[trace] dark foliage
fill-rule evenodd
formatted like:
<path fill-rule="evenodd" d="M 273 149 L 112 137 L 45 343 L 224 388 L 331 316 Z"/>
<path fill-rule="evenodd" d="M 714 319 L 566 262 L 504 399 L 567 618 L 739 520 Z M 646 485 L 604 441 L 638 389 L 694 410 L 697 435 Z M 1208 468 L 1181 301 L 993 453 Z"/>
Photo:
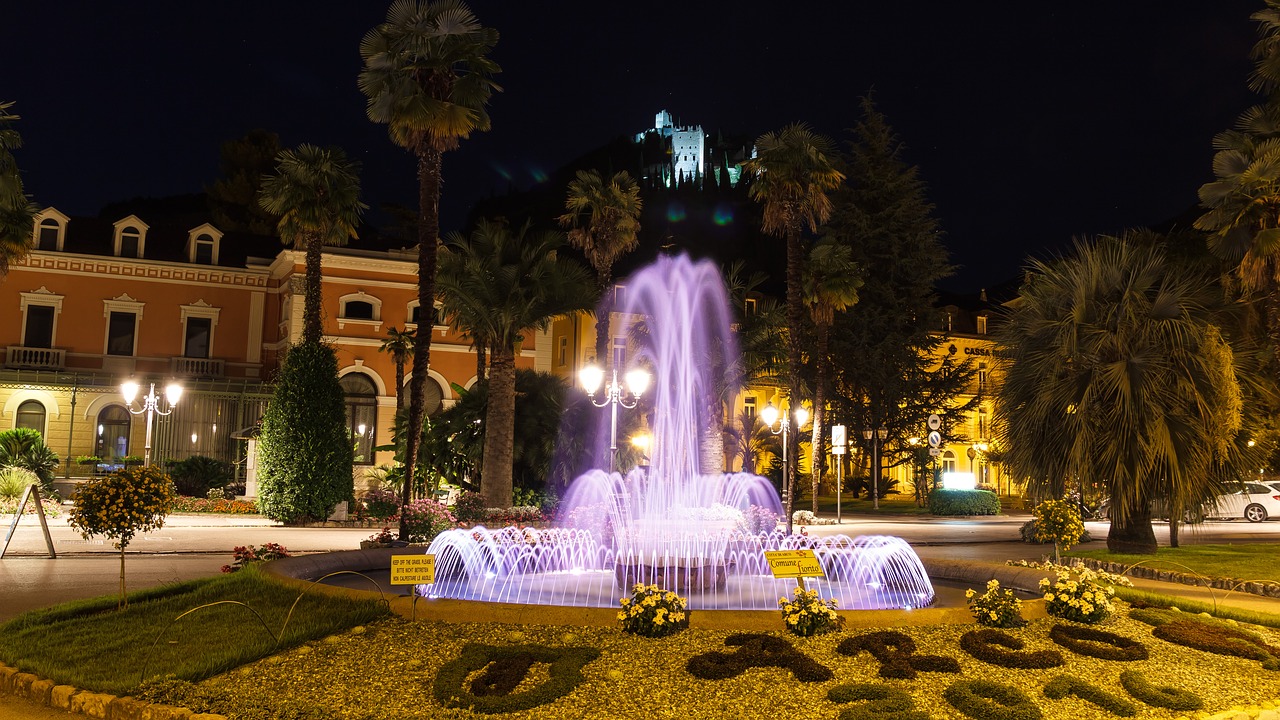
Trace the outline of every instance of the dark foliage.
<path fill-rule="evenodd" d="M 168 471 L 180 495 L 192 497 L 206 497 L 208 489 L 224 487 L 233 477 L 231 465 L 211 457 L 197 455 L 170 464 Z"/>
<path fill-rule="evenodd" d="M 52 484 L 59 462 L 59 456 L 45 444 L 39 431 L 28 428 L 14 428 L 0 433 L 0 467 L 12 465 L 28 470 L 40 479 L 42 496 L 53 497 Z"/>
<path fill-rule="evenodd" d="M 966 715 L 977 720 L 1039 720 L 1042 716 L 1041 711 L 1024 692 L 1013 686 L 979 679 L 957 681 L 944 690 L 943 697 L 954 707 Z"/>
<path fill-rule="evenodd" d="M 735 677 L 752 668 L 763 667 L 776 667 L 790 670 L 796 679 L 802 682 L 824 682 L 835 677 L 830 669 L 818 663 L 794 648 L 790 642 L 770 635 L 746 633 L 732 635 L 725 639 L 725 646 L 737 646 L 738 650 L 731 654 L 715 651 L 693 656 L 686 664 L 688 672 L 697 677 L 710 680 L 720 680 Z"/>
<path fill-rule="evenodd" d="M 583 680 L 582 667 L 600 656 L 599 650 L 588 647 L 573 647 L 555 648 L 541 645 L 493 646 L 472 643 L 465 646 L 458 658 L 447 663 L 437 673 L 433 686 L 433 695 L 442 706 L 456 708 L 467 708 L 474 712 L 487 714 L 520 712 L 552 702 L 572 692 Z M 549 676 L 546 682 L 530 690 L 512 694 L 511 690 L 518 686 L 533 663 L 547 663 Z M 462 687 L 470 674 L 489 667 L 467 690 Z"/>
<path fill-rule="evenodd" d="M 961 648 L 970 655 L 982 661 L 1008 668 L 1021 669 L 1042 669 L 1060 666 L 1066 662 L 1057 650 L 1023 651 L 1025 643 L 1020 639 L 1006 632 L 989 628 L 965 633 L 960 639 Z"/>
<path fill-rule="evenodd" d="M 842 703 L 861 701 L 871 701 L 867 704 L 842 710 L 838 720 L 931 720 L 928 712 L 916 710 L 911 696 L 903 690 L 884 684 L 845 684 L 831 688 L 828 692 L 828 699 L 833 702 Z"/>
<path fill-rule="evenodd" d="M 1101 630 L 1073 625 L 1056 624 L 1050 629 L 1049 636 L 1057 644 L 1075 653 L 1106 660 L 1121 661 L 1147 660 L 1149 656 L 1148 650 L 1142 642 Z"/>
<path fill-rule="evenodd" d="M 1152 632 L 1156 637 L 1182 646 L 1217 654 L 1261 661 L 1263 669 L 1280 670 L 1280 648 L 1269 645 L 1256 635 L 1217 624 L 1212 625 L 1192 620 L 1177 620 L 1158 625 Z"/>
<path fill-rule="evenodd" d="M 916 655 L 914 640 L 907 635 L 897 631 L 878 631 L 843 640 L 836 648 L 837 653 L 855 658 L 862 650 L 870 653 L 881 665 L 879 675 L 888 678 L 914 679 L 918 672 L 960 672 L 959 663 L 953 658 L 944 656 Z"/>
<path fill-rule="evenodd" d="M 1120 683 L 1134 698 L 1151 705 L 1177 711 L 1188 712 L 1201 709 L 1204 704 L 1202 699 L 1192 692 L 1169 686 L 1155 686 L 1150 684 L 1140 672 L 1133 670 L 1126 670 L 1120 674 Z"/>
<path fill-rule="evenodd" d="M 1062 699 L 1068 696 L 1074 696 L 1100 707 L 1118 716 L 1131 717 L 1137 715 L 1137 708 L 1132 702 L 1101 689 L 1095 685 L 1078 678 L 1064 674 L 1055 677 L 1046 683 L 1043 689 L 1045 696 L 1051 699 Z"/>

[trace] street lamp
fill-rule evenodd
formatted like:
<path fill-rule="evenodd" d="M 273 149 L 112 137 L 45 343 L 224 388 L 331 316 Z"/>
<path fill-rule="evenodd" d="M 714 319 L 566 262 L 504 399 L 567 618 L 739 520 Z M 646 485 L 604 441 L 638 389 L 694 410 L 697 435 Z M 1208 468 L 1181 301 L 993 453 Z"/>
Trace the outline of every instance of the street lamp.
<path fill-rule="evenodd" d="M 645 370 L 637 368 L 629 371 L 624 375 L 625 387 L 618 382 L 616 367 L 612 372 L 612 379 L 604 388 L 604 397 L 598 403 L 594 398 L 604 379 L 604 370 L 595 365 L 587 365 L 579 373 L 579 379 L 593 405 L 600 408 L 610 406 L 611 424 L 610 428 L 611 472 L 616 471 L 617 435 L 617 406 L 629 409 L 635 408 L 641 395 L 647 390 L 651 377 Z M 625 399 L 627 394 L 630 394 L 630 402 Z"/>
<path fill-rule="evenodd" d="M 874 430 L 868 429 L 863 431 L 864 439 L 872 442 L 872 465 L 871 469 L 872 481 L 873 509 L 878 511 L 878 490 L 879 468 L 879 452 L 880 446 L 887 437 L 888 431 L 886 427 L 882 425 L 878 430 Z"/>
<path fill-rule="evenodd" d="M 794 415 L 798 432 L 808 420 L 808 411 L 802 407 L 797 407 L 782 416 L 778 430 L 773 429 L 774 424 L 779 421 L 779 410 L 770 401 L 760 413 L 761 420 L 773 435 L 782 434 L 783 462 L 783 504 L 787 516 L 786 523 L 788 535 L 792 533 L 793 515 L 793 496 L 792 477 L 788 454 L 790 423 L 790 416 Z"/>
<path fill-rule="evenodd" d="M 151 382 L 148 394 L 140 399 L 144 407 L 135 410 L 133 405 L 139 391 L 139 384 L 131 380 L 121 384 L 120 389 L 127 408 L 131 414 L 140 415 L 146 413 L 146 423 L 144 465 L 151 465 L 151 444 L 154 415 L 158 413 L 163 416 L 171 415 L 183 392 L 183 387 L 175 383 L 171 383 L 165 387 L 164 396 L 166 403 L 166 409 L 160 409 L 160 398 L 155 391 L 155 384 Z"/>

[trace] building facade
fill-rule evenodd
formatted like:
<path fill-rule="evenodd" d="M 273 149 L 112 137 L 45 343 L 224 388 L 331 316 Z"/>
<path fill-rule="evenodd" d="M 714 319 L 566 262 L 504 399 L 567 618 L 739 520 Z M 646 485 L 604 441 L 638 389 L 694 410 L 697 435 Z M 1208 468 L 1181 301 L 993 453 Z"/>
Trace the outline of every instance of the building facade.
<path fill-rule="evenodd" d="M 29 426 L 43 433 L 47 444 L 65 458 L 64 477 L 83 476 L 143 455 L 146 421 L 123 402 L 119 387 L 126 379 L 161 388 L 173 381 L 186 391 L 171 415 L 156 417 L 151 453 L 156 461 L 205 455 L 237 463 L 240 478 L 245 475 L 246 445 L 234 436 L 257 424 L 271 393 L 270 382 L 288 346 L 302 336 L 304 254 L 282 246 L 276 238 L 222 232 L 209 222 L 149 220 L 132 214 L 116 219 L 73 218 L 49 207 L 37 216 L 34 229 L 35 250 L 0 282 L 0 429 Z M 324 340 L 336 350 L 360 476 L 375 464 L 391 462 L 391 453 L 372 450 L 390 442 L 397 393 L 393 357 L 380 349 L 390 327 L 431 333 L 431 370 L 426 385 L 428 412 L 435 412 L 457 399 L 452 386 L 469 387 L 476 381 L 476 357 L 467 340 L 441 320 L 435 307 L 424 313 L 417 303 L 416 250 L 357 247 L 326 249 L 323 257 L 322 308 Z M 517 364 L 550 371 L 551 343 L 541 334 L 524 342 Z"/>

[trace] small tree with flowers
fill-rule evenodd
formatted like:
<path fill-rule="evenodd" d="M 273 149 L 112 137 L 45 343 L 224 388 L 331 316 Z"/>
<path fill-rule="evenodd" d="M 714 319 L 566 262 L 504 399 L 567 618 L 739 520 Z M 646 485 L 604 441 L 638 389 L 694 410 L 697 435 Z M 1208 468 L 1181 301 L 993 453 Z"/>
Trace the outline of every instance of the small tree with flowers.
<path fill-rule="evenodd" d="M 69 514 L 69 524 L 87 539 L 100 535 L 114 541 L 113 546 L 120 549 L 120 572 L 118 609 L 127 607 L 125 571 L 125 549 L 136 534 L 148 532 L 163 527 L 164 520 L 177 497 L 170 477 L 153 466 L 123 469 L 80 485 L 71 497 L 74 505 Z"/>
<path fill-rule="evenodd" d="M 1065 499 L 1047 500 L 1040 503 L 1033 510 L 1036 526 L 1036 539 L 1042 542 L 1054 542 L 1054 562 L 1060 564 L 1060 551 L 1069 549 L 1080 542 L 1086 531 L 1075 502 Z"/>

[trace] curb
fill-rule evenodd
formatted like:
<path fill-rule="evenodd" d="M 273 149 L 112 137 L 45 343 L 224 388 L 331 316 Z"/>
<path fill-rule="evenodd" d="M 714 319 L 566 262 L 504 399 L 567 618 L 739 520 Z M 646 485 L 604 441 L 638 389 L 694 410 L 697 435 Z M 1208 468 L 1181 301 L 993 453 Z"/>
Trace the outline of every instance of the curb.
<path fill-rule="evenodd" d="M 1244 593 L 1269 598 L 1280 598 L 1280 583 L 1269 581 L 1248 581 L 1234 578 L 1212 577 L 1176 571 L 1165 570 L 1139 565 L 1132 565 L 1089 558 L 1072 558 L 1095 570 L 1102 570 L 1119 575 Z"/>
<path fill-rule="evenodd" d="M 35 704 L 79 714 L 100 720 L 228 720 L 225 716 L 217 714 L 197 714 L 186 708 L 150 703 L 127 696 L 119 696 L 82 690 L 69 685 L 57 685 L 52 681 L 31 673 L 24 673 L 13 667 L 0 663 L 0 692 L 30 701 Z"/>

